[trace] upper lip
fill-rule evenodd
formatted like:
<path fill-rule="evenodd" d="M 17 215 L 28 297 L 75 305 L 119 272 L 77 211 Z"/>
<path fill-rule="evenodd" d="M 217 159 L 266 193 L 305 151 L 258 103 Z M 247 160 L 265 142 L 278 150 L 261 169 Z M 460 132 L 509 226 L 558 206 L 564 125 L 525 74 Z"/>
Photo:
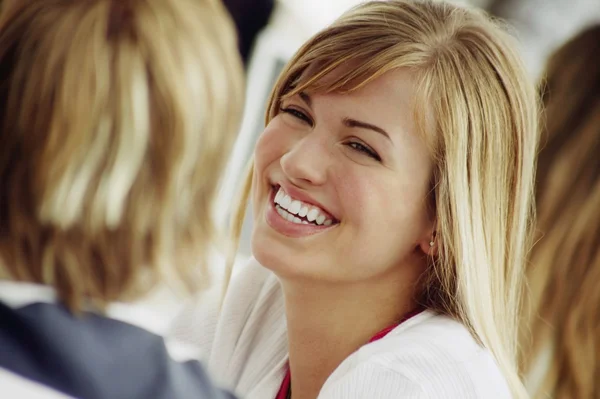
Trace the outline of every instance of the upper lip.
<path fill-rule="evenodd" d="M 290 195 L 293 199 L 302 201 L 303 202 L 318 207 L 326 213 L 331 216 L 334 221 L 338 220 L 326 207 L 316 200 L 307 194 L 302 191 L 297 189 L 293 186 L 283 182 L 280 182 L 275 184 L 281 186 L 286 193 Z"/>

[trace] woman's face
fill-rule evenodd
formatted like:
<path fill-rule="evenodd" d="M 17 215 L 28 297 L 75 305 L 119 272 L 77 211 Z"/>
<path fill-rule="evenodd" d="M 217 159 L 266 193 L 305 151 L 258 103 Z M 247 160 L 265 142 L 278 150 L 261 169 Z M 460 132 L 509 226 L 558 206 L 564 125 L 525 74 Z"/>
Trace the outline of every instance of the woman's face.
<path fill-rule="evenodd" d="M 432 172 L 432 162 L 425 144 L 416 131 L 413 115 L 413 82 L 410 73 L 400 69 L 389 72 L 350 94 L 320 94 L 302 93 L 282 102 L 280 112 L 269 123 L 256 145 L 252 195 L 254 219 L 252 242 L 253 253 L 259 262 L 282 277 L 298 277 L 334 282 L 352 282 L 384 277 L 394 269 L 422 263 L 430 242 L 433 229 L 433 218 L 428 211 L 427 200 Z"/>

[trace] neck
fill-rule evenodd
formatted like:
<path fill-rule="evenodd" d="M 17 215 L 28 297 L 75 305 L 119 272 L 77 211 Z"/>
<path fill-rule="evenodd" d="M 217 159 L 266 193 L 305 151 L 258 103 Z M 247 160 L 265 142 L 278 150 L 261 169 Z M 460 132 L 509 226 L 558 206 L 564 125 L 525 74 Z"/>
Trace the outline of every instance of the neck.
<path fill-rule="evenodd" d="M 394 276 L 387 275 L 375 280 L 350 284 L 330 284 L 311 281 L 301 281 L 281 280 L 285 296 L 289 346 L 289 363 L 291 371 L 293 399 L 313 399 L 317 397 L 325 381 L 346 358 L 368 342 L 378 332 L 398 322 L 416 307 L 413 297 L 415 279 L 408 278 L 407 273 L 398 273 Z"/>

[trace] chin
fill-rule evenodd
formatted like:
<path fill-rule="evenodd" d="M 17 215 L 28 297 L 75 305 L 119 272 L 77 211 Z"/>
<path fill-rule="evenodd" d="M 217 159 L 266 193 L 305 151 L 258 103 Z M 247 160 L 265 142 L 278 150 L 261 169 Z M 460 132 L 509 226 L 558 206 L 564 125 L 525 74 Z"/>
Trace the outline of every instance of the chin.
<path fill-rule="evenodd" d="M 335 270 L 330 269 L 325 265 L 332 265 L 339 264 L 339 259 L 331 259 L 331 253 L 324 253 L 318 250 L 313 252 L 306 243 L 295 239 L 282 236 L 274 231 L 265 223 L 255 220 L 254 229 L 251 236 L 251 248 L 253 257 L 264 267 L 268 269 L 281 278 L 292 279 L 305 279 L 319 281 L 333 281 L 344 280 L 343 276 L 335 276 Z"/>
<path fill-rule="evenodd" d="M 274 273 L 277 277 L 292 280 L 318 281 L 323 282 L 329 281 L 333 282 L 341 279 L 331 275 L 332 270 L 317 266 L 319 265 L 330 264 L 321 259 L 316 259 L 315 257 L 299 256 L 297 252 L 285 247 L 284 243 L 267 240 L 252 239 L 252 250 L 254 258 L 264 267 Z M 306 249 L 299 252 L 305 253 Z"/>
<path fill-rule="evenodd" d="M 253 236 L 251 244 L 251 248 L 253 257 L 263 266 L 269 269 L 272 269 L 274 264 L 278 264 L 281 259 L 279 255 L 273 253 L 273 251 L 268 249 L 268 245 L 265 245 L 264 240 L 256 239 Z"/>
<path fill-rule="evenodd" d="M 277 275 L 290 273 L 290 268 L 293 267 L 290 263 L 290 259 L 294 257 L 289 249 L 285 248 L 282 242 L 278 242 L 271 237 L 266 237 L 265 235 L 255 231 L 252 235 L 251 246 L 253 256 L 262 266 L 272 271 Z"/>

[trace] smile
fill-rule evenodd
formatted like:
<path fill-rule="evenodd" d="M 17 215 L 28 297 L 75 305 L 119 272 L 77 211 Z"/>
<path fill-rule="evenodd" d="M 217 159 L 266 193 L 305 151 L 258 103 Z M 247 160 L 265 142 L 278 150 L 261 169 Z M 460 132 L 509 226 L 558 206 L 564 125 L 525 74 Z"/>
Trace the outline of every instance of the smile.
<path fill-rule="evenodd" d="M 318 207 L 293 198 L 283 190 L 280 186 L 274 198 L 275 209 L 280 216 L 290 222 L 298 224 L 308 224 L 328 226 L 333 225 L 333 219 L 329 217 L 325 211 Z"/>
<path fill-rule="evenodd" d="M 265 216 L 268 225 L 282 235 L 295 238 L 305 237 L 324 232 L 336 227 L 339 223 L 331 214 L 317 205 L 295 198 L 284 190 L 281 186 L 272 186 L 268 209 Z"/>

